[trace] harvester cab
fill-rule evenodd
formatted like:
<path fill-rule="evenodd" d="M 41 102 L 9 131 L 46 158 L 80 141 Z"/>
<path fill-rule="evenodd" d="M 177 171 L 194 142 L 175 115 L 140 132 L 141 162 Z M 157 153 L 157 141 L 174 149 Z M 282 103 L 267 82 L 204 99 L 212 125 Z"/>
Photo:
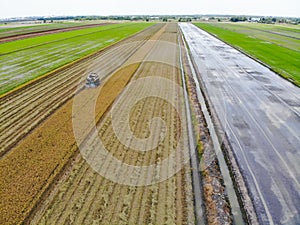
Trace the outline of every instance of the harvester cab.
<path fill-rule="evenodd" d="M 99 77 L 97 73 L 92 72 L 90 73 L 89 74 L 86 79 L 86 87 L 91 88 L 98 87 L 100 85 L 100 81 Z"/>

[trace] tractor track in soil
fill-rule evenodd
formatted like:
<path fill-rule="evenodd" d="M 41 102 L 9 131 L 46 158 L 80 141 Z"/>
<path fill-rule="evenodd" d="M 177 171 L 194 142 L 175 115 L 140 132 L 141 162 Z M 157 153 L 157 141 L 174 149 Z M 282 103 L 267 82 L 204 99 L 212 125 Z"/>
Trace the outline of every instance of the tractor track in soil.
<path fill-rule="evenodd" d="M 97 68 L 105 68 L 106 75 L 108 75 L 128 59 L 150 36 L 153 31 L 158 29 L 159 24 L 150 29 L 128 38 L 79 62 L 55 72 L 12 93 L 1 98 L 1 107 L 0 111 L 2 116 L 0 119 L 0 157 L 4 155 L 23 138 L 64 103 L 69 99 L 74 96 L 79 81 L 88 70 L 92 71 Z M 118 51 L 110 50 L 113 47 L 117 48 Z M 90 66 L 94 62 L 100 63 Z M 101 77 L 103 80 L 105 77 Z"/>

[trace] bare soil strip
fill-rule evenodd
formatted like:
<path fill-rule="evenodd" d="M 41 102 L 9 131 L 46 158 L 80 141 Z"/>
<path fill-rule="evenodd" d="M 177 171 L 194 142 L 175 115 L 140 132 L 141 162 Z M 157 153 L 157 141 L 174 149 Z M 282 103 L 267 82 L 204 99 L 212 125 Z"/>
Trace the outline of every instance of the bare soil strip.
<path fill-rule="evenodd" d="M 145 186 L 129 186 L 113 182 L 96 173 L 82 157 L 79 153 L 73 164 L 65 173 L 56 185 L 31 217 L 30 224 L 151 224 L 194 224 L 193 199 L 189 164 L 183 166 L 181 170 L 173 176 L 162 182 Z M 110 167 L 111 161 L 100 155 L 96 155 L 94 150 L 98 137 L 102 140 L 108 151 L 121 161 L 131 165 L 147 166 L 168 158 L 178 144 L 183 150 L 174 156 L 180 160 L 184 159 L 184 151 L 188 151 L 188 145 L 186 136 L 181 144 L 177 142 L 180 130 L 184 130 L 183 134 L 186 134 L 184 99 L 180 99 L 179 94 L 171 97 L 177 100 L 177 105 L 180 110 L 176 111 L 170 103 L 162 99 L 154 97 L 147 97 L 135 104 L 131 111 L 130 118 L 130 126 L 133 133 L 140 138 L 145 138 L 149 136 L 149 121 L 153 118 L 159 117 L 164 121 L 166 126 L 165 137 L 154 150 L 144 152 L 140 152 L 123 145 L 119 140 L 112 126 L 112 119 L 109 111 L 97 126 L 99 132 L 94 136 L 89 136 L 83 144 L 87 145 L 90 149 L 89 154 L 92 158 L 97 157 L 103 157 L 104 163 L 100 166 L 107 176 L 112 173 L 118 174 L 119 170 L 112 171 Z M 135 71 L 129 69 L 136 66 L 131 63 L 145 58 L 145 53 L 150 53 L 133 76 L 132 82 L 141 78 L 154 77 L 169 79 L 175 84 L 181 84 L 179 68 L 150 60 L 168 56 L 168 60 L 174 62 L 178 65 L 178 48 L 175 44 L 177 43 L 178 28 L 176 24 L 170 24 L 152 40 L 163 40 L 174 44 L 174 49 L 167 48 L 159 42 L 150 42 L 145 45 L 126 63 L 120 78 Z M 146 84 L 142 87 L 127 88 L 118 98 L 125 97 L 124 108 L 131 99 L 126 96 L 136 95 L 148 89 L 157 88 Z M 137 171 L 125 171 L 127 179 L 149 180 L 148 176 L 143 176 Z M 158 170 L 153 174 L 148 174 L 153 179 L 158 178 L 167 171 Z M 80 92 L 83 103 L 86 96 L 90 95 L 90 90 Z M 163 93 L 173 87 L 167 87 L 156 91 Z M 160 127 L 154 125 L 153 130 L 159 132 Z M 124 133 L 126 129 L 121 126 L 119 133 Z M 96 101 L 102 105 L 104 99 Z"/>
<path fill-rule="evenodd" d="M 22 34 L 13 35 L 6 37 L 0 37 L 0 44 L 2 43 L 14 41 L 23 39 L 28 38 L 30 38 L 38 36 L 52 34 L 70 31 L 88 28 L 103 26 L 109 25 L 114 23 L 102 23 L 98 24 L 91 24 L 79 26 L 64 28 L 53 29 L 49 30 L 33 32 Z"/>

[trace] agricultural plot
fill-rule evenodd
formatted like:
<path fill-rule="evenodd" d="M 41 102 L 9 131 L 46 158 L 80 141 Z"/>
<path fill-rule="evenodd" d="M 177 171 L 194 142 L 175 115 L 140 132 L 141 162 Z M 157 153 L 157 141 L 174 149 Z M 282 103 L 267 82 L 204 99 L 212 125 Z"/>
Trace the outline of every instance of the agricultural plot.
<path fill-rule="evenodd" d="M 67 51 L 66 58 L 72 58 L 70 47 L 91 41 L 108 40 L 116 35 L 125 36 L 136 33 L 130 37 L 51 72 L 1 96 L 0 141 L 0 224 L 192 224 L 206 222 L 210 224 L 229 224 L 238 217 L 233 215 L 235 207 L 227 196 L 224 181 L 200 104 L 197 98 L 194 77 L 190 76 L 192 67 L 188 59 L 187 51 L 180 36 L 178 25 L 174 23 L 160 24 L 134 23 L 130 24 L 119 24 L 43 36 L 5 44 L 5 48 L 0 50 L 4 57 L 23 52 L 40 49 L 48 63 L 52 60 L 47 53 L 47 47 L 56 45 Z M 100 87 L 92 88 L 85 87 L 86 76 L 91 72 L 98 73 L 100 80 Z M 29 65 L 34 69 L 35 64 L 28 60 Z M 195 160 L 190 165 L 190 155 Z M 184 92 L 183 85 L 189 92 Z M 184 76 L 187 82 L 183 84 Z"/>
<path fill-rule="evenodd" d="M 162 26 L 157 25 L 139 34 L 140 41 L 133 39 L 126 41 L 127 45 L 121 46 L 114 51 L 103 53 L 102 57 L 94 58 L 89 62 L 90 66 L 85 70 L 84 65 L 76 71 L 74 66 L 70 73 L 76 72 L 82 76 L 82 72 L 92 70 L 98 72 L 104 83 L 100 88 L 83 90 L 79 87 L 79 92 L 72 101 L 68 101 L 15 147 L 5 155 L 0 162 L 1 188 L 1 224 L 21 223 L 30 214 L 34 212 L 27 222 L 34 224 L 53 223 L 82 223 L 86 224 L 99 223 L 154 223 L 158 224 L 165 223 L 193 223 L 193 200 L 189 165 L 184 164 L 174 176 L 168 177 L 163 182 L 137 187 L 110 181 L 108 175 L 118 175 L 117 170 L 110 170 L 111 161 L 104 158 L 104 168 L 102 176 L 95 172 L 78 152 L 73 133 L 72 118 L 89 114 L 87 105 L 92 101 L 96 101 L 95 108 L 95 120 L 102 118 L 95 136 L 91 135 L 82 144 L 93 150 L 96 138 L 101 138 L 109 151 L 116 158 L 122 160 L 126 163 L 138 166 L 145 166 L 157 163 L 166 159 L 171 155 L 177 146 L 182 150 L 173 155 L 178 162 L 184 163 L 188 152 L 186 133 L 184 107 L 182 93 L 175 88 L 181 85 L 180 72 L 177 67 L 178 61 L 177 32 L 177 24 L 171 24 L 159 30 Z M 175 108 L 169 102 L 157 97 L 148 97 L 137 102 L 131 110 L 129 125 L 134 135 L 142 139 L 147 139 L 153 131 L 164 130 L 149 146 L 159 140 L 159 145 L 150 151 L 144 152 L 139 152 L 121 143 L 115 133 L 112 125 L 113 121 L 108 110 L 115 99 L 126 99 L 120 104 L 129 104 L 133 96 L 151 90 L 163 96 L 167 94 L 168 89 L 176 92 L 171 97 L 175 103 Z M 120 176 L 120 181 L 149 179 L 136 171 L 124 171 L 127 176 Z M 156 80 L 156 85 L 144 81 L 144 86 L 123 89 L 127 84 L 143 78 L 151 78 Z M 150 180 L 156 179 L 173 170 L 174 165 L 170 162 L 167 166 L 167 170 L 158 167 Z M 90 121 L 81 125 L 80 133 L 83 141 L 91 128 Z M 115 62 L 123 55 L 115 56 L 116 51 L 120 53 L 127 50 L 127 55 L 121 63 L 123 68 L 116 70 L 121 65 Z M 79 110 L 72 114 L 74 101 L 79 102 Z M 157 117 L 161 118 L 164 124 L 150 122 Z M 162 88 L 158 88 L 162 80 L 170 82 Z M 21 94 L 31 93 L 31 89 L 21 89 Z M 52 83 L 44 83 L 47 87 L 55 86 L 55 78 Z M 157 43 L 157 40 L 164 41 L 170 44 Z M 94 155 L 94 151 L 87 151 L 88 155 Z M 37 83 L 32 85 L 32 89 L 38 87 Z M 123 127 L 120 133 L 127 134 Z M 38 202 L 41 204 L 32 212 Z M 14 103 L 14 98 L 6 99 Z M 151 41 L 144 41 L 152 36 Z M 53 184 L 58 178 L 58 185 Z M 78 78 L 71 78 L 77 81 L 80 85 Z M 59 77 L 59 73 L 52 77 Z M 42 195 L 48 191 L 49 195 Z M 122 113 L 117 110 L 117 115 Z M 65 173 L 60 173 L 66 168 Z"/>
<path fill-rule="evenodd" d="M 300 51 L 300 26 L 293 26 L 273 25 L 269 24 L 247 23 L 221 23 L 223 24 L 214 23 L 214 26 L 222 27 L 222 28 L 247 35 L 253 38 L 260 39 L 263 43 L 263 41 L 272 43 L 287 48 L 291 50 L 295 50 Z"/>
<path fill-rule="evenodd" d="M 35 37 L 43 35 L 52 34 L 70 31 L 74 30 L 78 30 L 88 28 L 97 27 L 112 24 L 110 23 L 103 23 L 101 24 L 94 24 L 78 25 L 74 24 L 74 26 L 68 26 L 60 28 L 45 29 L 45 30 L 29 32 L 29 33 L 13 34 L 8 36 L 0 37 L 0 43 L 4 43 L 29 38 Z M 1 31 L 0 33 L 1 35 Z"/>
<path fill-rule="evenodd" d="M 0 44 L 0 95 L 20 85 L 66 64 L 96 51 L 144 29 L 152 25 L 147 23 L 133 23 L 131 24 L 117 24 L 106 26 L 54 34 L 31 38 L 8 43 Z"/>
<path fill-rule="evenodd" d="M 279 24 L 269 24 L 251 23 L 243 23 L 239 24 L 231 24 L 237 26 L 243 26 L 248 28 L 246 29 L 258 29 L 258 30 L 280 35 L 294 38 L 299 39 L 300 37 L 300 25 Z"/>
<path fill-rule="evenodd" d="M 72 127 L 72 102 L 69 102 L 58 111 L 33 132 L 18 145 L 14 148 L 10 149 L 9 153 L 2 157 L 0 164 L 1 184 L 1 224 L 10 224 L 23 220 L 43 193 L 75 151 L 73 147 L 75 142 Z M 0 133 L 3 135 L 15 126 L 15 131 L 10 137 L 16 135 L 20 132 L 26 135 L 32 128 L 32 124 L 36 126 L 41 123 L 42 119 L 48 116 L 71 96 L 72 97 L 78 84 L 84 86 L 79 83 L 79 79 L 91 70 L 97 72 L 101 71 L 101 80 L 114 71 L 148 39 L 163 25 L 158 24 L 132 37 L 120 42 L 112 48 L 108 48 L 102 52 L 46 77 L 38 82 L 28 85 L 24 88 L 12 93 L 1 99 L 4 103 L 1 109 L 4 116 L 8 113 L 13 113 L 7 118 L 16 117 L 20 118 L 7 127 L 9 120 L 3 120 L 1 126 L 8 128 Z M 98 120 L 129 80 L 128 75 L 120 77 L 123 74 L 118 74 L 106 85 L 107 89 L 107 95 L 98 100 L 102 102 L 98 106 Z M 39 113 L 26 122 L 20 125 L 21 121 L 34 112 Z M 61 86 L 65 87 L 66 93 L 62 91 L 54 93 L 52 88 L 60 90 Z M 63 83 L 68 77 L 71 80 Z M 37 102 L 40 97 L 42 102 Z M 14 108 L 16 109 L 18 113 L 14 112 Z M 23 103 L 28 101 L 28 105 Z M 52 135 L 57 133 L 57 137 Z M 23 136 L 19 136 L 19 141 Z"/>
<path fill-rule="evenodd" d="M 240 24 L 226 23 L 196 23 L 200 28 L 217 36 L 221 39 L 258 59 L 271 67 L 276 72 L 300 86 L 300 30 L 299 26 L 290 27 L 288 26 L 270 25 L 250 24 L 244 23 Z"/>
<path fill-rule="evenodd" d="M 153 174 L 149 173 L 147 178 L 138 169 L 125 171 L 109 166 L 114 163 L 104 155 L 97 155 L 101 160 L 101 169 L 104 176 L 101 176 L 93 170 L 87 162 L 79 155 L 70 169 L 63 177 L 58 184 L 39 208 L 31 220 L 31 224 L 55 223 L 96 224 L 182 224 L 194 223 L 190 171 L 188 166 L 184 166 L 177 174 L 162 182 L 145 186 L 138 186 L 124 185 L 133 182 L 145 182 L 149 180 L 157 179 L 165 173 L 164 169 L 172 170 L 172 163 L 166 168 L 159 169 Z M 159 117 L 165 122 L 166 132 L 164 138 L 157 147 L 147 152 L 139 152 L 121 143 L 113 126 L 113 117 L 108 113 L 97 127 L 98 132 L 88 138 L 86 142 L 87 150 L 85 157 L 90 158 L 95 158 L 97 152 L 93 151 L 97 146 L 97 138 L 101 139 L 109 152 L 116 158 L 129 165 L 142 166 L 152 165 L 169 157 L 178 144 L 182 150 L 175 156 L 180 161 L 185 159 L 184 155 L 188 148 L 186 140 L 178 143 L 178 136 L 181 130 L 185 130 L 184 121 L 185 116 L 180 92 L 173 96 L 181 111 L 176 111 L 170 103 L 162 99 L 154 97 L 145 98 L 133 106 L 130 115 L 130 126 L 133 133 L 140 138 L 148 138 L 151 132 L 159 130 L 159 126 L 155 125 L 149 130 L 149 122 L 152 118 Z M 171 62 L 175 62 L 179 52 L 175 44 L 173 48 L 164 48 L 164 44 L 150 44 L 128 61 L 139 61 L 134 57 L 144 54 L 145 50 L 151 50 L 150 54 L 135 73 L 131 82 L 141 79 L 153 78 L 160 82 L 165 79 L 170 80 L 173 85 L 162 88 L 155 87 L 149 82 L 141 86 L 127 87 L 119 98 L 121 106 L 117 109 L 124 109 L 124 105 L 131 105 L 131 101 L 137 93 L 148 92 L 153 89 L 162 96 L 171 89 L 176 90 L 176 85 L 180 84 L 180 71 L 172 66 L 157 62 L 153 62 L 154 59 L 167 58 Z M 159 36 L 159 40 L 163 40 L 176 43 L 177 39 L 176 31 L 178 27 L 174 24 L 168 26 L 164 32 Z M 120 183 L 111 181 L 104 177 L 117 176 Z M 123 135 L 127 134 L 125 127 L 120 127 L 119 134 Z M 117 110 L 115 116 L 122 113 Z"/>

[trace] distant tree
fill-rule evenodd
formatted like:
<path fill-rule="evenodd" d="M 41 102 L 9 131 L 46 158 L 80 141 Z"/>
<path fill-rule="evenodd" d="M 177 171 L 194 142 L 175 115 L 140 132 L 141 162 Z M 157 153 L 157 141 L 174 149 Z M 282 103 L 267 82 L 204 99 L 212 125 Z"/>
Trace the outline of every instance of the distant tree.
<path fill-rule="evenodd" d="M 192 20 L 192 18 L 179 18 L 179 20 L 177 21 L 182 22 L 191 22 Z"/>
<path fill-rule="evenodd" d="M 262 17 L 259 22 L 261 23 L 270 24 L 274 23 L 278 20 L 276 18 L 266 17 Z"/>
<path fill-rule="evenodd" d="M 243 16 L 244 17 L 231 17 L 230 20 L 232 22 L 238 22 L 243 21 L 247 21 L 247 17 Z"/>

